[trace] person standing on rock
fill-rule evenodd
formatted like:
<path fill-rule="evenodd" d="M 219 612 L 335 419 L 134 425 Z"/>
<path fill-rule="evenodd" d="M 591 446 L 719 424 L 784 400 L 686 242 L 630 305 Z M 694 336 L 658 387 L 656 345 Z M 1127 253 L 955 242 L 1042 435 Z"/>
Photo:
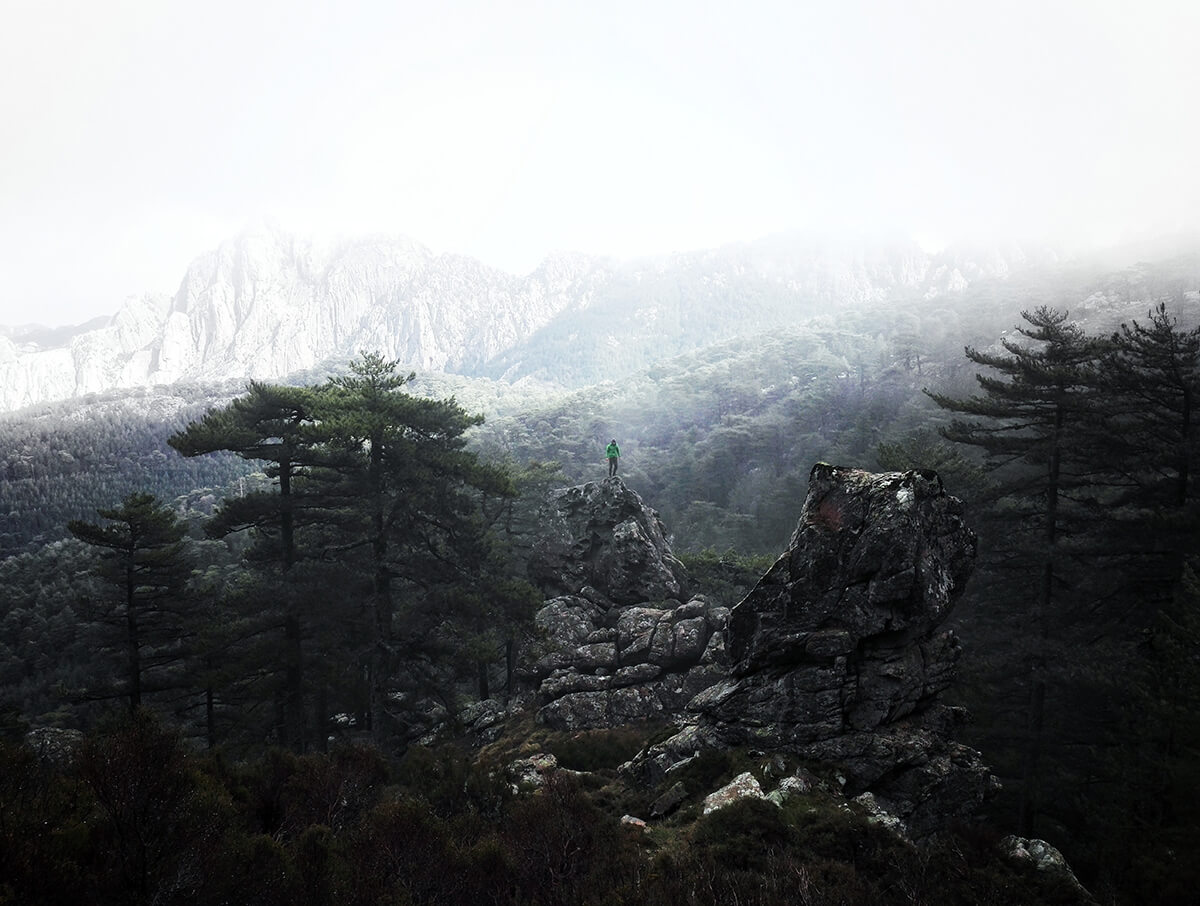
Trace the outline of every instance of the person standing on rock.
<path fill-rule="evenodd" d="M 620 451 L 617 442 L 614 437 L 606 447 L 606 454 L 608 461 L 608 476 L 612 477 L 617 474 Z"/>

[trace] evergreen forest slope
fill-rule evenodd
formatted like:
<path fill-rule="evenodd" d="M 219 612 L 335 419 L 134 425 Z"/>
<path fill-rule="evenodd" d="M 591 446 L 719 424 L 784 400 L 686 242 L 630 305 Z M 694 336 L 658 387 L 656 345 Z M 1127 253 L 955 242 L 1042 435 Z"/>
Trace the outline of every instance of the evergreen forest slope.
<path fill-rule="evenodd" d="M 740 334 L 698 347 L 697 315 L 674 302 L 676 330 L 661 320 L 637 338 L 616 328 L 641 324 L 645 309 L 629 301 L 622 317 L 601 305 L 560 321 L 523 357 L 524 381 L 432 372 L 419 373 L 412 391 L 434 397 L 451 396 L 488 419 L 471 441 L 487 455 L 518 462 L 558 463 L 566 483 L 602 476 L 604 446 L 612 436 L 621 442 L 623 476 L 661 513 L 681 550 L 713 548 L 772 554 L 784 547 L 813 462 L 823 459 L 874 468 L 877 446 L 922 436 L 942 418 L 921 388 L 950 393 L 971 392 L 974 372 L 961 354 L 965 345 L 987 348 L 1012 330 L 1022 311 L 1045 303 L 1063 308 L 1090 333 L 1107 333 L 1164 299 L 1186 325 L 1199 316 L 1200 256 L 1188 255 L 1111 271 L 1095 263 L 1041 265 L 973 283 L 957 293 L 931 297 L 905 290 L 805 315 L 781 302 L 760 331 L 751 317 Z M 185 460 L 167 446 L 165 438 L 209 407 L 223 403 L 244 388 L 242 380 L 103 393 L 34 407 L 0 416 L 0 556 L 63 537 L 67 519 L 84 518 L 137 488 L 202 512 L 253 468 L 232 456 Z M 345 368 L 345 361 L 329 361 L 292 375 L 287 383 L 315 383 Z M 573 391 L 545 389 L 598 375 L 608 378 Z M 689 350 L 639 368 L 640 363 L 673 347 Z M 721 330 L 731 333 L 741 306 L 723 302 L 731 317 Z M 585 329 L 593 317 L 607 338 L 587 338 Z"/>

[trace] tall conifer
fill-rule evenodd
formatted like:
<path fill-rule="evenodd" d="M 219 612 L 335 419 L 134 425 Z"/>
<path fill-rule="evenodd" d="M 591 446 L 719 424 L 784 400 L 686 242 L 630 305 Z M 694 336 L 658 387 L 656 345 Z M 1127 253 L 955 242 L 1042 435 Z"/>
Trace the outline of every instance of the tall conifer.
<path fill-rule="evenodd" d="M 266 475 L 277 483 L 274 488 L 225 499 L 206 529 L 214 538 L 251 528 L 255 530 L 251 553 L 261 567 L 271 563 L 276 568 L 272 611 L 281 622 L 284 635 L 284 684 L 281 721 L 283 738 L 288 746 L 300 752 L 307 746 L 305 695 L 304 617 L 302 611 L 307 596 L 287 576 L 300 557 L 297 531 L 311 516 L 303 482 L 313 470 L 316 453 L 311 442 L 314 400 L 310 389 L 250 382 L 246 394 L 209 413 L 169 438 L 170 445 L 187 457 L 223 450 L 233 452 L 245 459 L 264 462 Z"/>
<path fill-rule="evenodd" d="M 364 648 L 369 675 L 369 719 L 376 735 L 387 733 L 383 720 L 387 685 L 401 660 L 407 660 L 410 674 L 419 682 L 434 671 L 417 669 L 430 652 L 445 620 L 461 624 L 466 614 L 441 611 L 436 603 L 474 598 L 465 591 L 474 584 L 487 560 L 488 541 L 479 514 L 479 495 L 511 495 L 512 482 L 503 470 L 483 464 L 466 447 L 465 431 L 483 420 L 467 413 L 453 399 L 435 400 L 412 396 L 402 389 L 412 377 L 397 373 L 397 363 L 372 352 L 351 363 L 349 375 L 333 379 L 321 390 L 320 434 L 339 460 L 340 484 L 330 486 L 331 522 L 341 543 L 330 548 L 331 554 L 356 559 L 369 577 L 369 611 Z"/>
<path fill-rule="evenodd" d="M 180 604 L 189 569 L 183 541 L 186 528 L 171 509 L 163 506 L 151 494 L 135 493 L 128 495 L 117 508 L 97 510 L 107 525 L 74 520 L 67 525 L 71 534 L 101 551 L 96 573 L 115 588 L 114 598 L 101 611 L 103 621 L 119 628 L 125 655 L 125 692 L 131 711 L 142 706 L 148 672 L 174 658 L 173 650 L 182 634 L 179 628 Z"/>
<path fill-rule="evenodd" d="M 1003 352 L 987 352 L 967 347 L 967 359 L 993 372 L 975 377 L 983 393 L 962 400 L 928 393 L 941 407 L 959 415 L 941 430 L 946 439 L 980 448 L 1001 497 L 995 508 L 999 523 L 991 532 L 992 567 L 1018 572 L 1023 580 L 1008 585 L 1024 601 L 1014 607 L 1020 615 L 1020 640 L 1024 644 L 1022 682 L 1026 690 L 1025 721 L 1021 749 L 1020 825 L 1023 833 L 1031 833 L 1041 806 L 1048 675 L 1065 614 L 1072 605 L 1073 542 L 1078 539 L 1086 515 L 1081 490 L 1087 487 L 1091 466 L 1080 457 L 1079 436 L 1094 417 L 1094 366 L 1101 348 L 1068 320 L 1068 313 L 1043 306 L 1021 314 L 1027 324 L 1016 329 L 1021 339 L 1002 339 Z"/>

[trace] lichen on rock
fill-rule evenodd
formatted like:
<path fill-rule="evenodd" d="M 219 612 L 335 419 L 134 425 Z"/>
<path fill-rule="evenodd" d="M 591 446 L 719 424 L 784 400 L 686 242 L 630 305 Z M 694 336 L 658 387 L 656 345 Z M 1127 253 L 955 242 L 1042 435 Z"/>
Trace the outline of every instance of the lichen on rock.
<path fill-rule="evenodd" d="M 550 494 L 540 514 L 540 534 L 534 545 L 529 567 L 532 578 L 551 594 L 577 594 L 586 586 L 592 586 L 617 605 L 631 605 L 649 601 L 686 600 L 688 589 L 686 570 L 670 549 L 659 516 L 616 476 L 605 480 L 557 490 Z"/>

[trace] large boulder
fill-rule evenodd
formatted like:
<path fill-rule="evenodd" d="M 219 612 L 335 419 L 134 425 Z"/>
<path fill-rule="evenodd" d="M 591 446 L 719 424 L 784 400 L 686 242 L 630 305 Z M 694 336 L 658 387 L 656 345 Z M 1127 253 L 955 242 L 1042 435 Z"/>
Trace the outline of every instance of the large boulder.
<path fill-rule="evenodd" d="M 731 610 L 725 639 L 731 675 L 700 693 L 687 707 L 693 717 L 678 735 L 642 754 L 633 767 L 654 779 L 702 746 L 750 745 L 760 749 L 776 749 L 839 766 L 851 797 L 867 793 L 918 837 L 945 826 L 947 820 L 972 813 L 997 784 L 975 751 L 952 741 L 952 730 L 965 714 L 939 703 L 939 695 L 952 681 L 961 650 L 952 632 L 939 630 L 973 569 L 976 537 L 962 522 L 960 501 L 946 494 L 936 473 L 920 471 L 877 474 L 819 464 L 811 471 L 809 492 L 789 548 L 744 600 Z"/>
<path fill-rule="evenodd" d="M 539 515 L 540 533 L 534 544 L 529 565 L 530 577 L 550 595 L 576 595 L 589 585 L 618 605 L 687 600 L 687 572 L 671 551 L 658 515 L 616 476 L 605 480 L 552 491 Z"/>
<path fill-rule="evenodd" d="M 830 664 L 830 657 L 850 653 L 862 642 L 903 655 L 944 621 L 972 571 L 976 548 L 974 534 L 961 522 L 961 502 L 945 493 L 937 473 L 913 471 L 877 474 L 819 464 L 811 471 L 809 492 L 788 549 L 732 614 L 729 629 L 729 648 L 736 675 L 748 675 L 772 666 L 809 662 Z"/>

